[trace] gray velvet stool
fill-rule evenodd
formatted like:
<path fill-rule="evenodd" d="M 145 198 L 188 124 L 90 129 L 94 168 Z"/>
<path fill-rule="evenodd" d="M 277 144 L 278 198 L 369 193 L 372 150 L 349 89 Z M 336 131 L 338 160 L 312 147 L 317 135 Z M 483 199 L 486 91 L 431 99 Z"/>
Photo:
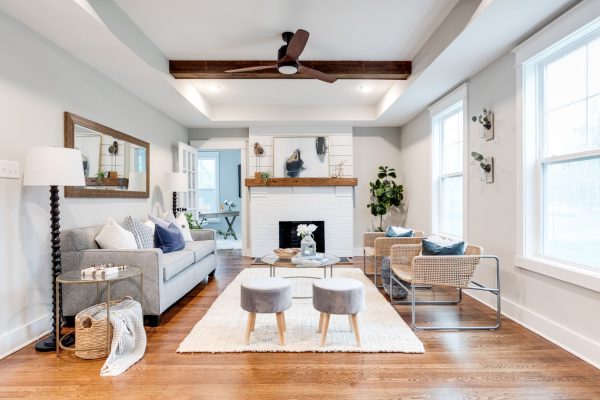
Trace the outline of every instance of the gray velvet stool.
<path fill-rule="evenodd" d="M 364 305 L 364 284 L 354 279 L 337 277 L 339 278 L 329 278 L 317 280 L 313 284 L 313 307 L 321 313 L 319 321 L 318 333 L 322 332 L 321 341 L 321 346 L 325 345 L 330 316 L 332 314 L 348 315 L 350 324 L 354 333 L 357 345 L 361 346 L 357 318 L 357 313 L 363 309 Z"/>
<path fill-rule="evenodd" d="M 279 336 L 279 341 L 282 346 L 285 342 L 284 333 L 286 329 L 284 311 L 288 309 L 292 306 L 292 296 L 291 283 L 283 278 L 271 277 L 260 277 L 251 279 L 246 281 L 241 284 L 241 306 L 245 311 L 249 312 L 245 337 L 246 346 L 250 340 L 250 335 L 254 328 L 257 313 L 275 313 L 277 321 Z"/>

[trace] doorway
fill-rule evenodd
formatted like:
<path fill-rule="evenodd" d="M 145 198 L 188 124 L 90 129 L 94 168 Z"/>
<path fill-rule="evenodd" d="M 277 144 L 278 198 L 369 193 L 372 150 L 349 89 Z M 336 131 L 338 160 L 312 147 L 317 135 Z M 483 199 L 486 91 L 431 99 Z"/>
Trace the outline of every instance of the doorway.
<path fill-rule="evenodd" d="M 243 255 L 247 254 L 246 247 L 248 241 L 246 235 L 246 189 L 243 182 L 246 175 L 246 150 L 247 140 L 243 139 L 211 139 L 207 140 L 195 140 L 189 143 L 197 149 L 198 161 L 197 213 L 202 223 L 203 228 L 216 230 L 217 250 L 233 250 Z"/>

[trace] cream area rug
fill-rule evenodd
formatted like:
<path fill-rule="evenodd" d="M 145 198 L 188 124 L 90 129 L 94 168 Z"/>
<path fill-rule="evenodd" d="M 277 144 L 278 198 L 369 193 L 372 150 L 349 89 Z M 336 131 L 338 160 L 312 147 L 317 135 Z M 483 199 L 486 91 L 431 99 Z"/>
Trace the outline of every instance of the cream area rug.
<path fill-rule="evenodd" d="M 331 315 L 326 346 L 320 347 L 317 331 L 319 314 L 312 306 L 312 299 L 294 299 L 292 307 L 285 312 L 287 328 L 285 335 L 285 345 L 279 345 L 277 327 L 275 314 L 257 314 L 255 329 L 247 346 L 243 342 L 248 314 L 240 308 L 240 286 L 243 281 L 260 276 L 269 277 L 269 268 L 248 268 L 243 270 L 216 300 L 204 316 L 180 345 L 177 351 L 181 353 L 192 352 L 215 353 L 244 352 L 385 352 L 424 353 L 424 348 L 422 343 L 389 303 L 379 292 L 370 280 L 357 268 L 338 268 L 333 269 L 333 277 L 347 277 L 362 281 L 365 286 L 365 307 L 358 317 L 362 347 L 357 347 L 348 317 L 344 315 Z M 323 270 L 319 268 L 278 268 L 276 274 L 281 277 L 296 277 L 291 279 L 294 297 L 311 295 L 314 279 L 297 277 L 302 276 L 323 277 Z"/>

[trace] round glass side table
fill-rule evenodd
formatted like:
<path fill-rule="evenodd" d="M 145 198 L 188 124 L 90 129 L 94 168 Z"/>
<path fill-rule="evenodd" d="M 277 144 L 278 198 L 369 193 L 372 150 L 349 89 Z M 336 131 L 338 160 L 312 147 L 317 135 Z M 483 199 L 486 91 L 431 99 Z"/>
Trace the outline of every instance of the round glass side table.
<path fill-rule="evenodd" d="M 107 329 L 106 348 L 110 349 L 110 317 L 111 285 L 112 283 L 139 276 L 140 284 L 140 303 L 143 299 L 143 268 L 136 266 L 129 266 L 118 271 L 118 274 L 102 279 L 82 278 L 81 271 L 70 271 L 62 274 L 56 278 L 56 315 L 61 315 L 60 310 L 62 300 L 60 295 L 61 285 L 75 285 L 96 284 L 96 303 L 100 303 L 100 285 L 104 284 L 106 288 L 106 307 Z M 57 356 L 59 356 L 60 350 L 76 351 L 79 350 L 100 350 L 98 349 L 81 349 L 77 348 L 77 344 L 71 347 L 63 345 L 63 340 L 72 333 L 69 333 L 58 337 L 56 349 Z M 55 331 L 58 335 L 60 331 L 60 318 L 57 318 Z"/>

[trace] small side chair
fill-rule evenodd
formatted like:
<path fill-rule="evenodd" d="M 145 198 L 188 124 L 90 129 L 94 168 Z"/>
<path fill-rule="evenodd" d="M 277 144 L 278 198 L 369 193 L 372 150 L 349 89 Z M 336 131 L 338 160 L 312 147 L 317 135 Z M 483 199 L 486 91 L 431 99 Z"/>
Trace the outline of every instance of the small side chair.
<path fill-rule="evenodd" d="M 410 301 L 395 301 L 391 295 L 390 299 L 393 304 L 411 304 L 412 325 L 416 330 L 486 330 L 499 328 L 501 324 L 500 266 L 498 257 L 491 255 L 482 255 L 482 248 L 471 244 L 466 245 L 465 254 L 457 256 L 421 256 L 421 245 L 411 244 L 392 246 L 391 253 L 390 293 L 393 294 L 393 285 L 398 284 L 410 293 Z M 452 305 L 462 302 L 462 290 L 478 290 L 490 292 L 496 296 L 496 318 L 494 324 L 478 326 L 465 326 L 461 325 L 449 326 L 421 326 L 416 324 L 416 313 L 417 305 L 425 304 L 432 305 Z M 424 301 L 416 299 L 416 290 L 424 285 L 452 287 L 457 288 L 457 299 L 448 301 Z M 482 259 L 491 259 L 495 261 L 495 277 L 496 283 L 495 287 L 486 287 L 472 280 L 475 273 Z M 410 282 L 410 287 L 405 286 L 401 281 Z"/>
<path fill-rule="evenodd" d="M 363 271 L 366 275 L 366 261 L 367 257 L 372 258 L 374 267 L 373 277 L 375 285 L 379 288 L 383 287 L 383 285 L 378 285 L 379 260 L 383 257 L 390 256 L 391 246 L 398 244 L 416 244 L 420 245 L 424 235 L 423 231 L 413 230 L 413 237 L 385 237 L 385 232 L 366 232 L 363 236 Z"/>

